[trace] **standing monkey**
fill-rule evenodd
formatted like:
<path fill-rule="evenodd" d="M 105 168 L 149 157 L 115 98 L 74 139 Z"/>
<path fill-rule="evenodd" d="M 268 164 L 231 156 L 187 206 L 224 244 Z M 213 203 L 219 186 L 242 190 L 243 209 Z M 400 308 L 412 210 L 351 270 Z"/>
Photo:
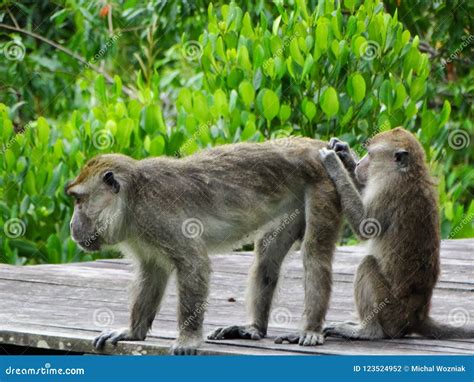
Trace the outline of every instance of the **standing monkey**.
<path fill-rule="evenodd" d="M 430 303 L 439 272 L 439 255 L 440 243 L 437 195 L 426 165 L 423 148 L 412 134 L 401 128 L 378 134 L 369 143 L 367 155 L 355 165 L 346 144 L 337 140 L 332 140 L 329 146 L 337 151 L 321 149 L 320 156 L 339 193 L 343 211 L 354 232 L 363 240 L 368 240 L 368 254 L 358 267 L 354 283 L 356 304 L 361 324 L 347 322 L 326 327 L 325 334 L 354 339 L 364 339 L 399 338 L 411 333 L 416 333 L 429 338 L 474 338 L 474 329 L 453 327 L 435 322 L 429 316 Z M 354 186 L 344 164 L 364 188 L 362 198 Z"/>
<path fill-rule="evenodd" d="M 340 203 L 334 185 L 321 163 L 317 152 L 327 143 L 305 138 L 288 138 L 283 140 L 254 144 L 244 143 L 217 147 L 183 159 L 159 157 L 138 161 L 126 156 L 115 154 L 97 156 L 88 162 L 74 181 L 66 187 L 66 192 L 76 199 L 71 225 L 72 238 L 85 250 L 99 250 L 105 246 L 117 249 L 136 260 L 137 275 L 133 290 L 129 328 L 118 331 L 105 331 L 94 340 L 95 347 L 100 348 L 108 341 L 114 344 L 121 340 L 144 340 L 158 310 L 170 273 L 176 270 L 179 296 L 178 315 L 179 337 L 170 351 L 174 354 L 194 354 L 201 341 L 203 320 L 211 268 L 208 253 L 223 250 L 253 234 L 257 234 L 255 260 L 251 274 L 249 292 L 250 324 L 221 329 L 212 334 L 209 338 L 261 338 L 266 335 L 271 304 L 283 259 L 295 241 L 301 240 L 305 273 L 305 328 L 297 337 L 302 345 L 323 344 L 322 324 L 328 307 L 331 288 L 331 262 L 340 227 Z M 295 219 L 286 219 L 291 214 Z"/>

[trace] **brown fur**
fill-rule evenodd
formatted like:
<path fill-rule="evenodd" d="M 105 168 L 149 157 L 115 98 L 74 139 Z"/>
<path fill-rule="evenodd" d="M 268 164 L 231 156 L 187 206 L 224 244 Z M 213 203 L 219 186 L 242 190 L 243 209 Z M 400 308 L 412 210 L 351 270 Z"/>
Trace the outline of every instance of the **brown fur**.
<path fill-rule="evenodd" d="M 85 249 L 99 250 L 104 246 L 113 246 L 138 261 L 137 278 L 132 299 L 130 327 L 121 331 L 107 331 L 94 340 L 98 349 L 106 343 L 129 339 L 144 339 L 156 314 L 170 272 L 177 271 L 179 300 L 178 313 L 179 338 L 171 351 L 175 354 L 193 354 L 200 341 L 209 282 L 210 264 L 208 253 L 228 249 L 256 235 L 256 259 L 251 272 L 248 303 L 251 316 L 250 324 L 219 329 L 210 335 L 211 339 L 246 338 L 258 339 L 266 335 L 272 299 L 283 259 L 295 241 L 302 240 L 305 270 L 305 301 L 306 323 L 303 331 L 295 336 L 303 346 L 323 343 L 322 324 L 328 305 L 331 286 L 331 260 L 340 225 L 340 204 L 333 184 L 319 160 L 318 151 L 328 143 L 304 138 L 288 138 L 283 140 L 255 144 L 243 143 L 209 149 L 183 159 L 159 157 L 137 161 L 119 154 L 102 155 L 90 160 L 66 191 L 78 199 L 71 223 L 72 237 Z M 185 225 L 191 221 L 202 231 L 194 237 L 185 236 Z M 294 220 L 287 219 L 293 212 Z"/>
<path fill-rule="evenodd" d="M 355 298 L 361 323 L 357 324 L 350 322 L 328 326 L 325 330 L 326 334 L 355 339 L 398 338 L 411 333 L 418 333 L 428 337 L 445 338 L 473 338 L 474 330 L 467 328 L 456 328 L 434 323 L 429 317 L 430 302 L 440 269 L 439 256 L 440 242 L 437 194 L 426 164 L 423 148 L 412 134 L 401 128 L 377 134 L 370 142 L 368 149 L 369 154 L 354 166 L 356 179 L 365 186 L 361 197 L 334 151 L 321 151 L 323 162 L 335 184 L 341 199 L 343 211 L 354 231 L 361 239 L 368 239 L 368 254 L 358 268 L 355 281 Z M 347 153 L 337 153 L 347 161 Z M 369 231 L 370 223 L 376 231 Z"/>

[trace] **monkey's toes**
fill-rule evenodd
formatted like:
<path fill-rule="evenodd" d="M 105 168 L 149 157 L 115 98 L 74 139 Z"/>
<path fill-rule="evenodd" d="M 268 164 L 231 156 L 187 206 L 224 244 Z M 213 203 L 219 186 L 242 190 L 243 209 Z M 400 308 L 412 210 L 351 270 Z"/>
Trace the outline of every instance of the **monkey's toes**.
<path fill-rule="evenodd" d="M 298 344 L 302 346 L 312 346 L 319 345 L 323 344 L 325 339 L 323 333 L 311 331 L 306 331 L 306 332 L 290 334 L 282 336 L 277 337 L 274 342 L 278 344 L 281 344 L 286 342 L 290 344 Z"/>
<path fill-rule="evenodd" d="M 94 338 L 93 343 L 93 347 L 94 347 L 99 350 L 103 348 L 107 340 L 111 338 L 114 334 L 114 332 L 110 330 L 105 330 L 107 331 L 104 331 L 98 336 Z"/>
<path fill-rule="evenodd" d="M 98 336 L 93 340 L 93 345 L 97 350 L 101 350 L 105 345 L 106 342 L 110 342 L 114 347 L 118 341 L 125 340 L 130 340 L 135 339 L 130 336 L 128 330 L 117 331 L 109 330 L 104 331 Z"/>
<path fill-rule="evenodd" d="M 173 345 L 170 350 L 170 354 L 173 355 L 197 355 L 197 348 L 192 346 Z"/>
<path fill-rule="evenodd" d="M 305 332 L 301 337 L 299 341 L 299 345 L 302 346 L 313 346 L 320 345 L 324 344 L 325 340 L 324 334 L 319 332 Z"/>
<path fill-rule="evenodd" d="M 264 334 L 258 329 L 252 326 L 239 326 L 235 325 L 230 327 L 220 328 L 217 329 L 207 337 L 211 340 L 236 339 L 244 339 L 259 340 L 263 338 Z"/>
<path fill-rule="evenodd" d="M 286 342 L 287 342 L 290 344 L 294 344 L 298 343 L 300 338 L 300 334 L 299 333 L 297 334 L 290 334 L 277 337 L 274 342 L 277 344 L 282 344 Z"/>

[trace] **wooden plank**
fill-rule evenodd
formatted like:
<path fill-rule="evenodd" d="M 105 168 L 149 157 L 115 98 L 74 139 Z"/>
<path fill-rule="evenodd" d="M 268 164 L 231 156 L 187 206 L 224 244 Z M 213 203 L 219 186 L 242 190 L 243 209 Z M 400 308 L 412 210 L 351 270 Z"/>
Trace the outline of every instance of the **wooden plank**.
<path fill-rule="evenodd" d="M 105 327 L 121 327 L 126 325 L 128 320 L 128 284 L 132 277 L 130 264 L 126 260 L 116 259 L 63 265 L 47 265 L 23 267 L 0 266 L 0 343 L 33 346 L 43 345 L 67 351 L 92 352 L 91 339 Z M 298 329 L 303 311 L 302 259 L 300 253 L 292 253 L 286 260 L 272 310 L 269 331 L 270 338 L 263 341 L 211 341 L 202 348 L 202 354 L 474 354 L 474 340 L 440 341 L 412 338 L 366 342 L 362 341 L 349 341 L 330 338 L 322 347 L 303 347 L 292 345 L 275 345 L 271 338 Z M 212 256 L 213 270 L 208 308 L 203 332 L 207 333 L 221 326 L 246 323 L 244 302 L 246 275 L 253 260 L 253 254 L 246 252 L 235 253 Z M 472 249 L 473 239 L 460 243 L 451 241 L 443 243 L 442 264 L 443 273 L 434 294 L 432 308 L 432 316 L 443 322 L 449 321 L 451 312 L 461 308 L 470 317 L 474 317 L 474 295 Z M 352 292 L 352 281 L 358 264 L 364 255 L 364 247 L 338 247 L 334 263 L 334 286 L 330 309 L 327 316 L 328 321 L 340 322 L 351 318 L 354 307 Z M 176 334 L 176 310 L 177 298 L 174 278 L 172 278 L 161 310 L 154 323 L 154 328 L 145 342 L 123 342 L 116 348 L 109 346 L 105 349 L 105 353 L 126 354 L 143 351 L 147 354 L 162 354 L 166 352 Z M 112 317 L 112 322 L 100 322 L 95 315 L 100 314 L 101 310 Z M 283 316 L 283 320 L 275 320 L 276 312 Z M 68 337 L 71 346 L 64 346 Z"/>

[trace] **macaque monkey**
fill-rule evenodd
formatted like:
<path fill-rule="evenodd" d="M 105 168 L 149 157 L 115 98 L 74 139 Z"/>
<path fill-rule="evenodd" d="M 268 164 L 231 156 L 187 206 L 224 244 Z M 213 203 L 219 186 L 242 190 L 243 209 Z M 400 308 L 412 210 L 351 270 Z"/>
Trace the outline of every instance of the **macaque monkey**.
<path fill-rule="evenodd" d="M 301 345 L 315 345 L 324 343 L 322 328 L 331 292 L 331 260 L 340 229 L 341 212 L 339 199 L 333 183 L 321 163 L 317 152 L 328 143 L 306 138 L 290 138 L 262 143 L 242 143 L 217 147 L 180 159 L 164 157 L 136 160 L 123 155 L 111 154 L 97 156 L 88 162 L 74 181 L 66 187 L 66 192 L 76 200 L 70 226 L 72 237 L 83 249 L 97 251 L 103 248 L 115 248 L 136 260 L 137 275 L 133 290 L 129 328 L 117 331 L 106 330 L 94 340 L 94 346 L 99 349 L 107 342 L 114 344 L 121 340 L 144 340 L 158 310 L 170 273 L 176 270 L 179 296 L 178 317 L 179 335 L 171 350 L 171 354 L 195 354 L 200 343 L 211 268 L 208 253 L 230 249 L 250 236 L 256 235 L 256 255 L 250 278 L 248 301 L 251 317 L 250 324 L 219 329 L 209 336 L 213 339 L 235 338 L 258 339 L 266 336 L 271 304 L 283 259 L 295 242 L 301 239 L 305 274 L 305 328 L 295 336 Z"/>
<path fill-rule="evenodd" d="M 346 144 L 335 139 L 331 140 L 329 148 L 334 150 L 321 149 L 320 156 L 339 193 L 343 212 L 356 235 L 363 240 L 368 240 L 367 255 L 358 267 L 354 283 L 355 297 L 360 323 L 348 322 L 326 326 L 325 331 L 326 335 L 363 340 L 390 338 L 400 338 L 412 332 L 430 338 L 474 338 L 473 328 L 459 328 L 437 323 L 429 317 L 430 303 L 440 269 L 439 251 L 440 247 L 439 220 L 436 190 L 426 165 L 423 148 L 412 134 L 400 127 L 377 135 L 369 142 L 367 155 L 356 164 Z M 351 180 L 351 172 L 363 189 L 362 197 Z"/>

